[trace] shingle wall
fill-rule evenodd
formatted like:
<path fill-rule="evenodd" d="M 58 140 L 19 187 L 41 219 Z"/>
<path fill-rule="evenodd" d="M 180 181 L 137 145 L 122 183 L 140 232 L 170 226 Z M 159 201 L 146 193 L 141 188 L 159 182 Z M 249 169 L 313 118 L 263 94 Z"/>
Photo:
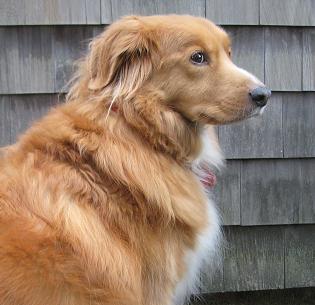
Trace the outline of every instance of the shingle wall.
<path fill-rule="evenodd" d="M 215 192 L 219 208 L 222 212 L 227 242 L 223 263 L 212 281 L 206 275 L 204 292 L 249 290 L 315 286 L 315 84 L 315 0 L 111 0 L 0 0 L 0 147 L 13 142 L 16 138 L 31 122 L 45 113 L 49 107 L 57 103 L 58 93 L 66 91 L 66 84 L 73 70 L 72 62 L 84 54 L 89 39 L 102 31 L 105 25 L 109 24 L 121 16 L 131 14 L 167 14 L 171 13 L 190 14 L 209 18 L 221 25 L 230 33 L 233 41 L 233 60 L 242 67 L 252 72 L 262 80 L 274 91 L 269 106 L 262 117 L 219 128 L 219 139 L 228 161 L 226 169 L 221 176 Z"/>

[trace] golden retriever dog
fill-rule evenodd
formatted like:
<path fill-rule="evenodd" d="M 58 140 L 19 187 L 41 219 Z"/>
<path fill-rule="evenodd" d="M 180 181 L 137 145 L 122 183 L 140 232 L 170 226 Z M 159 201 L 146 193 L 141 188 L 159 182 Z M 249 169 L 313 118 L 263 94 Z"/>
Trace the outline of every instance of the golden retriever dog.
<path fill-rule="evenodd" d="M 160 305 L 181 304 L 192 291 L 199 276 L 200 269 L 206 260 L 214 261 L 213 253 L 219 246 L 219 219 L 214 204 L 207 195 L 207 188 L 214 183 L 213 167 L 220 166 L 222 160 L 213 132 L 208 133 L 205 126 L 234 122 L 262 112 L 271 92 L 254 76 L 232 64 L 230 39 L 224 30 L 205 19 L 188 16 L 170 16 L 126 17 L 114 23 L 91 42 L 89 54 L 81 63 L 77 76 L 67 97 L 67 102 L 59 106 L 34 125 L 12 146 L 2 151 L 0 161 L 0 305 Z"/>

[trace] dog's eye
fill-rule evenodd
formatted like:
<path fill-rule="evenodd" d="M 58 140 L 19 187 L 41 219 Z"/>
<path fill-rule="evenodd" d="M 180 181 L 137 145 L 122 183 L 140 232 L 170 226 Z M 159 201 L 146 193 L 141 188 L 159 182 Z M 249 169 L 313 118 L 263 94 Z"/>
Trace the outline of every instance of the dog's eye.
<path fill-rule="evenodd" d="M 193 64 L 198 64 L 198 65 L 202 64 L 206 64 L 207 63 L 206 54 L 204 52 L 200 51 L 197 51 L 192 54 L 190 59 Z"/>

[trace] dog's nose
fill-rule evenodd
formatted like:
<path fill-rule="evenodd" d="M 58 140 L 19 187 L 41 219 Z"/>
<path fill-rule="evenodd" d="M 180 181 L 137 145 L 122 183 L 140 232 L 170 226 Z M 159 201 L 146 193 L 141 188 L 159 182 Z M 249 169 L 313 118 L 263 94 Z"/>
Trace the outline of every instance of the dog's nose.
<path fill-rule="evenodd" d="M 252 100 L 257 106 L 262 107 L 266 105 L 269 98 L 270 98 L 271 94 L 271 90 L 265 87 L 258 87 L 252 90 L 251 90 L 249 94 Z"/>

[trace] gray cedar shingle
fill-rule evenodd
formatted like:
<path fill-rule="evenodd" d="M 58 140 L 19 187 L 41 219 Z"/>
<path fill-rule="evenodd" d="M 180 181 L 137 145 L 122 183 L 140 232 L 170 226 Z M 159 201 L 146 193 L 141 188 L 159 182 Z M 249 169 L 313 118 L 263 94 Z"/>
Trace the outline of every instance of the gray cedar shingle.
<path fill-rule="evenodd" d="M 54 28 L 53 45 L 54 54 L 55 70 L 55 85 L 54 90 L 57 92 L 63 91 L 62 92 L 68 91 L 67 90 L 66 86 L 71 78 L 76 68 L 75 62 L 85 55 L 87 50 L 87 45 L 92 38 L 104 30 L 104 26 L 92 26 L 94 27 L 78 26 L 74 27 L 70 26 L 64 26 Z"/>
<path fill-rule="evenodd" d="M 205 264 L 202 269 L 201 282 L 201 286 L 200 293 L 211 293 L 215 292 L 224 291 L 224 279 L 223 268 L 223 264 L 216 262 L 217 263 L 217 267 L 212 267 Z"/>
<path fill-rule="evenodd" d="M 285 228 L 285 242 L 286 246 L 285 257 L 285 288 L 300 287 L 304 287 L 315 286 L 315 225 L 306 225 L 302 226 L 301 225 L 297 226 L 289 226 Z"/>
<path fill-rule="evenodd" d="M 4 28 L 0 28 L 0 40 L 2 44 L 0 51 L 0 94 L 13 93 L 39 93 L 52 92 L 54 85 L 54 68 L 52 54 L 52 41 L 51 39 L 52 31 L 50 27 L 8 27 Z"/>
<path fill-rule="evenodd" d="M 254 25 L 259 24 L 259 0 L 206 0 L 206 17 L 218 24 L 245 25 Z"/>
<path fill-rule="evenodd" d="M 0 98 L 0 147 L 16 142 L 17 137 L 25 131 L 33 122 L 41 117 L 53 106 L 57 104 L 58 99 L 59 98 L 55 95 L 40 94 L 42 95 L 1 95 Z"/>
<path fill-rule="evenodd" d="M 274 27 L 265 29 L 265 82 L 272 90 L 285 91 L 302 91 L 302 32 L 300 29 L 292 28 L 282 28 Z"/>
<path fill-rule="evenodd" d="M 226 167 L 221 173 L 217 174 L 217 184 L 214 189 L 215 201 L 222 216 L 224 226 L 225 225 L 240 225 L 240 161 L 234 160 L 232 161 L 227 161 Z"/>
<path fill-rule="evenodd" d="M 315 174 L 314 176 L 315 168 L 315 159 L 304 159 L 304 161 L 301 161 L 301 165 L 297 168 L 296 173 L 297 178 L 299 181 L 299 187 L 298 191 L 300 192 L 298 200 L 299 200 L 299 223 L 310 224 L 315 222 L 315 193 L 314 189 L 315 183 Z"/>
<path fill-rule="evenodd" d="M 9 93 L 48 93 L 55 92 L 55 81 L 57 77 L 56 90 L 59 90 L 63 85 L 63 81 L 70 76 L 68 72 L 64 72 L 62 66 L 66 66 L 65 70 L 69 71 L 69 64 L 79 56 L 81 48 L 84 44 L 80 39 L 86 42 L 88 38 L 101 30 L 103 26 L 94 26 L 84 27 L 80 26 L 63 28 L 61 27 L 31 26 L 33 27 L 6 27 L 0 28 L 0 38 L 3 43 L 0 52 L 0 93 L 4 94 Z M 262 29 L 253 29 L 245 28 L 243 34 L 241 28 L 227 27 L 232 31 L 234 38 L 234 48 L 233 50 L 235 62 L 242 67 L 254 72 L 258 77 L 263 78 L 263 54 Z M 300 75 L 301 70 L 295 69 L 296 73 L 285 73 L 285 71 L 279 72 L 282 69 L 288 70 L 293 65 L 298 62 L 299 53 L 293 54 L 290 47 L 289 54 L 277 49 L 279 57 L 283 63 L 279 64 L 278 61 L 270 60 L 266 64 L 267 73 L 266 78 L 269 78 L 275 84 L 281 82 L 281 90 L 284 90 L 297 84 L 292 81 Z M 279 28 L 272 28 L 270 31 L 278 32 Z M 269 75 L 276 71 L 278 78 L 273 75 Z M 254 37 L 255 42 L 247 37 Z M 280 65 L 275 70 L 274 65 Z M 58 75 L 55 77 L 55 67 Z M 59 49 L 53 47 L 57 44 Z M 288 81 L 290 86 L 285 86 Z M 277 54 L 269 54 L 273 57 Z M 248 50 L 254 50 L 250 53 Z M 290 61 L 292 56 L 293 62 Z M 62 77 L 59 81 L 60 74 Z M 287 29 L 279 29 L 282 31 Z M 284 62 L 281 58 L 285 58 Z"/>
<path fill-rule="evenodd" d="M 252 118 L 248 120 L 229 125 L 224 125 L 219 127 L 219 140 L 223 151 L 226 158 L 231 159 L 256 158 L 278 158 L 283 156 L 282 105 L 282 93 L 274 93 L 265 110 L 262 116 Z"/>
<path fill-rule="evenodd" d="M 100 24 L 101 22 L 101 0 L 85 0 L 86 18 L 86 23 L 89 24 Z"/>
<path fill-rule="evenodd" d="M 232 59 L 235 64 L 244 69 L 252 73 L 259 79 L 264 83 L 264 32 L 262 28 L 256 27 L 250 27 L 246 26 L 242 27 L 236 26 L 225 26 L 226 31 L 230 34 L 230 37 L 232 41 Z"/>
<path fill-rule="evenodd" d="M 267 25 L 286 25 L 293 26 L 315 26 L 315 1 L 313 0 L 260 0 L 260 24 Z"/>
<path fill-rule="evenodd" d="M 60 24 L 100 24 L 100 0 L 44 0 L 46 1 L 38 0 L 0 0 L 0 25 L 19 25 Z"/>
<path fill-rule="evenodd" d="M 0 0 L 0 25 L 21 25 L 25 24 L 25 14 L 24 16 L 25 8 L 25 0 Z"/>
<path fill-rule="evenodd" d="M 315 113 L 315 93 L 304 92 L 302 93 L 283 93 L 283 125 L 284 147 L 284 156 L 290 158 L 315 157 L 315 119 L 314 121 Z"/>
<path fill-rule="evenodd" d="M 228 227 L 226 235 L 227 239 L 227 247 L 224 262 L 224 291 L 230 291 L 259 290 L 267 289 L 284 288 L 284 246 L 283 229 L 280 227 L 242 227 L 235 226 Z"/>
<path fill-rule="evenodd" d="M 308 29 L 303 29 L 303 90 L 306 91 L 315 91 L 315 29 L 313 28 L 306 28 Z M 315 16 L 315 12 L 313 15 Z"/>
<path fill-rule="evenodd" d="M 10 97 L 8 96 L 0 96 L 0 147 L 6 146 L 6 145 L 10 144 L 11 135 L 10 128 L 9 108 Z"/>
<path fill-rule="evenodd" d="M 85 52 L 89 39 L 93 37 L 103 30 L 103 26 L 80 26 L 72 27 L 68 26 L 62 27 L 33 26 L 31 27 L 10 27 L 0 28 L 0 40 L 4 42 L 0 50 L 0 94 L 47 93 L 53 93 L 61 90 L 69 80 L 73 71 L 75 61 L 81 57 Z"/>
<path fill-rule="evenodd" d="M 315 173 L 315 160 L 311 159 L 286 159 L 284 160 L 247 160 L 242 162 L 241 173 L 241 225 L 248 225 L 292 224 L 303 223 L 311 223 L 315 221 L 315 176 L 311 173 Z"/>
<path fill-rule="evenodd" d="M 187 14 L 205 17 L 205 4 L 204 0 L 154 0 L 150 1 L 142 0 L 101 0 L 102 10 L 102 23 L 108 24 L 121 17 L 127 15 L 143 15 L 166 14 L 170 14 L 174 13 L 179 14 Z"/>
<path fill-rule="evenodd" d="M 42 95 L 14 95 L 10 96 L 9 111 L 9 128 L 11 132 L 10 142 L 12 143 L 16 142 L 17 138 L 28 128 L 29 128 L 34 121 L 40 118 L 45 114 L 46 114 L 51 107 L 57 104 L 58 98 L 56 95 L 50 95 L 44 94 Z"/>

